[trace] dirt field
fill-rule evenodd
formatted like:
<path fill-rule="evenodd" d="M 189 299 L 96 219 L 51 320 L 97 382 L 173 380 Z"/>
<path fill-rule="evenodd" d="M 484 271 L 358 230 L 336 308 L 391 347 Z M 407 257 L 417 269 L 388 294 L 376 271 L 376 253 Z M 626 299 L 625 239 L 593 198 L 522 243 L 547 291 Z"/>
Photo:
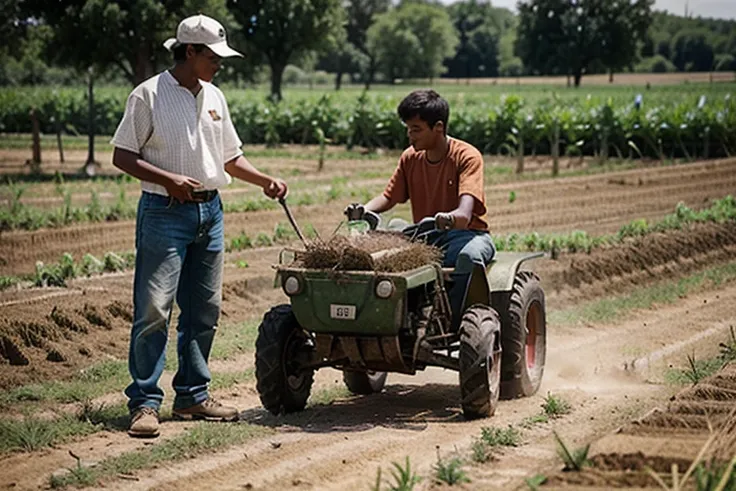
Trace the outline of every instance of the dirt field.
<path fill-rule="evenodd" d="M 713 355 L 736 321 L 736 283 L 713 283 L 672 302 L 642 309 L 614 323 L 548 324 L 548 359 L 542 387 L 534 398 L 502 402 L 491 420 L 465 421 L 461 415 L 456 373 L 432 368 L 413 377 L 390 374 L 385 392 L 370 397 L 342 397 L 330 404 L 312 406 L 301 414 L 274 418 L 261 409 L 254 382 L 240 384 L 216 394 L 221 400 L 239 405 L 243 420 L 275 432 L 247 444 L 106 481 L 105 488 L 120 489 L 252 489 L 275 490 L 370 489 L 379 467 L 389 477 L 392 463 L 411 459 L 412 468 L 424 479 L 414 489 L 440 488 L 431 478 L 437 455 L 466 457 L 483 427 L 517 426 L 536 413 L 548 392 L 564 397 L 574 407 L 571 414 L 523 430 L 522 445 L 497 452 L 490 462 L 464 466 L 472 481 L 461 489 L 525 489 L 524 479 L 539 473 L 549 476 L 548 486 L 565 488 L 658 487 L 643 471 L 642 461 L 665 473 L 673 462 L 684 468 L 707 438 L 708 416 L 722 432 L 721 441 L 733 441 L 736 376 L 733 368 L 672 398 L 680 389 L 662 382 L 667 367 L 683 365 L 686 354 Z M 680 202 L 697 209 L 736 190 L 736 159 L 555 179 L 489 184 L 489 216 L 493 233 L 586 231 L 591 234 L 613 233 L 636 218 L 660 219 Z M 0 293 L 0 388 L 7 389 L 34 382 L 67 378 L 98 361 L 126 359 L 130 317 L 132 272 L 72 281 L 69 288 L 9 290 Z M 540 259 L 534 266 L 544 282 L 548 311 L 561 311 L 610 295 L 623 295 L 637 288 L 732 263 L 736 249 L 736 230 L 732 223 L 703 225 L 648 237 L 589 254 L 563 254 L 559 260 Z M 80 254 L 132 249 L 134 223 L 120 222 L 50 230 L 0 234 L 1 273 L 27 271 L 38 260 L 54 261 L 64 252 Z M 50 474 L 75 465 L 69 451 L 90 463 L 152 444 L 128 438 L 123 431 L 105 431 L 46 450 L 0 456 L 2 488 L 37 489 L 47 485 Z M 261 316 L 270 306 L 286 301 L 280 290 L 272 288 L 272 267 L 279 249 L 273 246 L 227 255 L 222 330 Z M 582 473 L 557 473 L 562 466 L 554 448 L 553 429 L 573 448 L 595 440 L 591 455 L 596 466 Z M 281 210 L 229 214 L 225 222 L 228 233 L 270 231 L 274 223 L 284 220 Z M 297 219 L 327 233 L 337 226 L 343 202 L 297 207 Z M 252 349 L 213 364 L 213 369 L 224 372 L 243 370 L 253 365 Z M 314 391 L 341 387 L 341 374 L 324 369 L 317 374 Z M 170 439 L 191 427 L 188 423 L 164 421 L 160 440 Z M 107 401 L 123 401 L 119 387 L 103 398 Z M 327 172 L 349 176 L 350 162 Z M 380 170 L 388 163 L 363 162 L 359 165 Z M 353 186 L 372 185 L 373 179 L 352 181 Z M 238 260 L 247 260 L 248 268 L 236 267 Z M 267 161 L 269 167 L 292 165 Z M 509 192 L 514 191 L 517 199 L 509 204 Z"/>

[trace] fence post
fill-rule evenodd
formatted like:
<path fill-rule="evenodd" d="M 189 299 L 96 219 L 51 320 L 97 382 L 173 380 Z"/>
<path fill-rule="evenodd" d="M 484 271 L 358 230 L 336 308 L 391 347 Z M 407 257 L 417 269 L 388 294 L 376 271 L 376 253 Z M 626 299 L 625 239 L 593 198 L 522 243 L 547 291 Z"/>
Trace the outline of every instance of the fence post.
<path fill-rule="evenodd" d="M 559 121 L 556 117 L 554 121 L 553 132 L 553 140 L 551 149 L 553 161 L 553 165 L 552 176 L 559 176 L 559 144 L 560 128 Z"/>
<path fill-rule="evenodd" d="M 32 125 L 32 159 L 27 162 L 30 166 L 32 172 L 40 172 L 41 157 L 40 134 L 40 126 L 35 107 L 33 107 L 30 112 L 30 116 Z"/>
<path fill-rule="evenodd" d="M 64 156 L 61 133 L 61 125 L 59 121 L 58 114 L 55 120 L 55 126 L 57 141 L 58 151 L 59 149 L 60 163 L 64 164 Z"/>
<path fill-rule="evenodd" d="M 522 174 L 524 169 L 524 142 L 523 135 L 520 130 L 518 137 L 517 159 L 516 174 Z"/>
<path fill-rule="evenodd" d="M 94 71 L 92 66 L 88 70 L 88 156 L 84 166 L 84 171 L 89 177 L 93 177 L 96 173 L 99 166 L 94 157 L 94 149 L 95 123 L 94 98 L 93 87 L 94 89 Z"/>

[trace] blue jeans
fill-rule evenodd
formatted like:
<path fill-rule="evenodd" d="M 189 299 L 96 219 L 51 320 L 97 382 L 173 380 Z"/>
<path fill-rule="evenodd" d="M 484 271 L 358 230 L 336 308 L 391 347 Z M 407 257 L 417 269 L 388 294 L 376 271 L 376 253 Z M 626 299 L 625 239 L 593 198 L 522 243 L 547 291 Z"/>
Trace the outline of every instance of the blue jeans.
<path fill-rule="evenodd" d="M 181 312 L 178 319 L 177 332 L 178 370 L 172 383 L 175 393 L 174 409 L 181 409 L 204 402 L 208 397 L 208 384 L 211 378 L 207 364 L 220 312 L 222 292 L 222 272 L 224 252 L 224 229 L 222 205 L 219 196 L 205 203 L 181 203 L 164 196 L 144 192 L 139 200 L 136 229 L 136 265 L 134 283 L 134 314 L 129 353 L 129 369 L 133 382 L 124 390 L 129 399 L 128 406 L 131 411 L 144 405 L 159 410 L 163 397 L 163 392 L 158 383 L 164 368 L 167 337 L 173 302 L 175 298 Z"/>
<path fill-rule="evenodd" d="M 459 230 L 440 231 L 432 232 L 428 239 L 428 243 L 438 247 L 444 251 L 443 267 L 455 267 L 451 277 L 453 283 L 448 293 L 452 314 L 452 321 L 454 326 L 459 326 L 463 314 L 462 309 L 471 274 L 475 265 L 486 266 L 493 258 L 496 251 L 490 234 L 484 231 L 466 230 Z"/>

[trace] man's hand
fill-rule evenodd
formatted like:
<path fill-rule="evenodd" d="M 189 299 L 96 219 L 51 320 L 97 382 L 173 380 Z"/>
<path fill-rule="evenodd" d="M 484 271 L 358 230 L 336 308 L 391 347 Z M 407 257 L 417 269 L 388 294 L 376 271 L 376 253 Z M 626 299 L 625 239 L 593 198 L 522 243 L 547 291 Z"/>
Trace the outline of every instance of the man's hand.
<path fill-rule="evenodd" d="M 435 225 L 438 230 L 450 230 L 454 228 L 455 224 L 455 217 L 452 213 L 444 212 L 440 212 L 435 215 Z"/>
<path fill-rule="evenodd" d="M 354 203 L 347 206 L 344 210 L 344 214 L 349 221 L 362 220 L 366 211 L 364 206 L 362 204 Z"/>
<path fill-rule="evenodd" d="M 279 179 L 272 179 L 267 185 L 263 187 L 264 194 L 270 198 L 274 199 L 278 199 L 283 198 L 287 195 L 288 191 L 288 186 L 283 180 Z"/>
<path fill-rule="evenodd" d="M 170 180 L 165 187 L 169 195 L 181 203 L 193 200 L 192 192 L 197 190 L 203 187 L 202 183 L 192 178 L 181 175 L 175 174 L 170 177 Z"/>

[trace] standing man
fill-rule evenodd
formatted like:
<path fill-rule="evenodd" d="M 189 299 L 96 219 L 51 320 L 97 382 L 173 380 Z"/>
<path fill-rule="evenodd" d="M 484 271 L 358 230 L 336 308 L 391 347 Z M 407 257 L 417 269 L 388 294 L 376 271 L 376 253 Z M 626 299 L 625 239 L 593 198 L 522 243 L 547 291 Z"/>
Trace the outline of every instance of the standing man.
<path fill-rule="evenodd" d="M 177 327 L 178 370 L 173 381 L 175 396 L 173 411 L 174 417 L 228 421 L 238 419 L 238 410 L 213 401 L 207 390 L 211 377 L 207 364 L 220 312 L 224 247 L 223 209 L 218 190 L 231 182 L 231 176 L 262 187 L 265 194 L 273 199 L 285 196 L 288 188 L 283 181 L 259 172 L 243 157 L 242 144 L 235 131 L 224 95 L 211 82 L 219 68 L 222 58 L 242 55 L 228 46 L 223 25 L 211 18 L 199 15 L 182 20 L 175 36 L 163 45 L 173 53 L 174 67 L 155 76 L 135 88 L 128 99 L 124 116 L 112 140 L 114 146 L 113 165 L 141 180 L 142 194 L 138 207 L 136 229 L 136 264 L 134 284 L 134 314 L 128 364 L 133 381 L 125 391 L 131 416 L 129 435 L 139 437 L 156 437 L 159 432 L 158 413 L 164 394 L 158 383 L 164 368 L 168 328 L 174 299 L 181 310 Z"/>
<path fill-rule="evenodd" d="M 484 217 L 487 212 L 483 182 L 483 159 L 481 153 L 472 145 L 447 135 L 449 103 L 433 90 L 416 90 L 405 97 L 397 108 L 399 116 L 406 126 L 410 145 L 401 156 L 396 169 L 383 193 L 362 207 L 365 211 L 380 213 L 390 210 L 397 204 L 410 200 L 414 223 L 433 217 L 437 231 L 428 235 L 428 242 L 444 250 L 444 267 L 455 267 L 452 287 L 449 293 L 454 325 L 458 326 L 462 317 L 462 308 L 468 284 L 474 265 L 487 266 L 496 252 Z"/>

